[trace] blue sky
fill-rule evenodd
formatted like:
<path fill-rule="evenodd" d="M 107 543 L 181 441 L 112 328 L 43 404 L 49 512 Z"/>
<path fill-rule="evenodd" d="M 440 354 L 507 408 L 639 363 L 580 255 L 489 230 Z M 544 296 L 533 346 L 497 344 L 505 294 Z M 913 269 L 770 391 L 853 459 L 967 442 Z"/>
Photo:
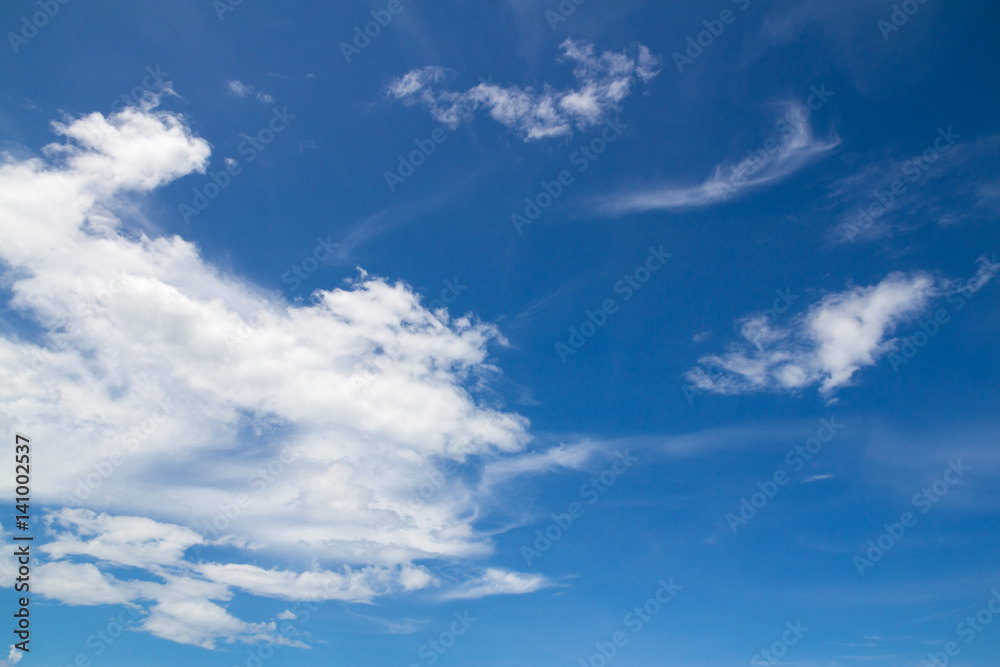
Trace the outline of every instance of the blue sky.
<path fill-rule="evenodd" d="M 997 8 L 988 2 L 573 2 L 254 2 L 90 3 L 15 1 L 2 10 L 0 125 L 1 418 L 4 432 L 32 438 L 32 651 L 12 651 L 4 664 L 41 665 L 761 665 L 994 665 L 1000 644 L 997 418 L 1000 98 L 994 88 Z M 4 608 L 14 611 L 12 507 L 2 524 Z M 13 467 L 0 478 L 8 499 L 15 496 Z"/>

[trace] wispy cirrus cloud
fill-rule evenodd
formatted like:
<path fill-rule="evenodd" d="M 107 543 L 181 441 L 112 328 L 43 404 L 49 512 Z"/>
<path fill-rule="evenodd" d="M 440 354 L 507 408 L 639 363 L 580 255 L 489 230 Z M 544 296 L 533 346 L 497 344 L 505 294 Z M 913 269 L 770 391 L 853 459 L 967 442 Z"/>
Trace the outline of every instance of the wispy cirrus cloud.
<path fill-rule="evenodd" d="M 527 453 L 516 458 L 499 460 L 490 463 L 484 467 L 481 483 L 485 489 L 513 478 L 546 473 L 555 469 L 578 470 L 583 469 L 586 465 L 602 448 L 598 442 L 586 441 L 569 444 L 563 443 L 543 451 Z"/>
<path fill-rule="evenodd" d="M 864 165 L 852 174 L 838 178 L 829 184 L 822 211 L 834 215 L 836 223 L 830 230 L 829 239 L 833 244 L 863 243 L 899 235 L 924 226 L 948 227 L 967 223 L 993 221 L 1000 212 L 1000 178 L 994 158 L 1000 146 L 1000 134 L 966 139 L 954 126 L 945 126 L 927 134 L 927 144 L 920 149 L 889 157 L 849 156 Z"/>
<path fill-rule="evenodd" d="M 386 95 L 390 100 L 426 107 L 435 119 L 454 129 L 472 114 L 483 108 L 493 119 L 514 131 L 526 141 L 570 135 L 574 129 L 585 129 L 603 123 L 609 114 L 620 109 L 620 103 L 632 93 L 632 89 L 638 82 L 647 83 L 659 74 L 661 62 L 646 46 L 639 45 L 629 52 L 604 51 L 598 56 L 592 44 L 566 39 L 560 46 L 562 53 L 560 60 L 572 64 L 577 87 L 557 91 L 546 83 L 540 91 L 532 87 L 502 86 L 486 81 L 463 92 L 441 90 L 438 86 L 449 74 L 444 68 L 431 66 L 411 71 L 392 80 L 387 87 Z"/>
<path fill-rule="evenodd" d="M 444 594 L 441 598 L 450 600 L 465 599 L 476 599 L 488 596 L 531 593 L 553 585 L 545 576 L 534 574 L 525 574 L 498 568 L 490 568 L 483 575 L 464 584 Z"/>
<path fill-rule="evenodd" d="M 777 125 L 782 131 L 778 138 L 771 137 L 759 148 L 748 152 L 742 160 L 717 164 L 709 178 L 697 184 L 670 183 L 617 193 L 597 200 L 597 204 L 606 214 L 615 215 L 654 210 L 667 210 L 701 208 L 729 201 L 758 189 L 783 181 L 839 146 L 840 138 L 822 139 L 815 137 L 810 124 L 791 111 L 798 107 L 789 105 L 789 111 Z"/>

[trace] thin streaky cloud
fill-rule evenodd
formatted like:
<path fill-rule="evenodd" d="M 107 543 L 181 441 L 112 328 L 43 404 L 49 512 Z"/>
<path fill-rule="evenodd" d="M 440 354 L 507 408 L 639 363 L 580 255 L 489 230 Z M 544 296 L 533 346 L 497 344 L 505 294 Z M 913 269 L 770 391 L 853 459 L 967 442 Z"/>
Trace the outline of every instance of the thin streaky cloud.
<path fill-rule="evenodd" d="M 479 578 L 472 580 L 443 594 L 441 598 L 445 600 L 469 600 L 498 595 L 525 594 L 534 592 L 555 585 L 548 578 L 540 574 L 528 574 L 497 568 L 489 568 Z"/>
<path fill-rule="evenodd" d="M 714 169 L 712 175 L 701 183 L 690 185 L 671 183 L 618 193 L 598 200 L 597 205 L 605 214 L 616 215 L 654 210 L 668 210 L 702 208 L 730 201 L 767 186 L 786 180 L 810 164 L 828 154 L 840 145 L 840 138 L 822 139 L 815 137 L 809 123 L 790 113 L 786 117 L 790 119 L 780 139 L 772 139 L 737 162 L 720 163 Z"/>

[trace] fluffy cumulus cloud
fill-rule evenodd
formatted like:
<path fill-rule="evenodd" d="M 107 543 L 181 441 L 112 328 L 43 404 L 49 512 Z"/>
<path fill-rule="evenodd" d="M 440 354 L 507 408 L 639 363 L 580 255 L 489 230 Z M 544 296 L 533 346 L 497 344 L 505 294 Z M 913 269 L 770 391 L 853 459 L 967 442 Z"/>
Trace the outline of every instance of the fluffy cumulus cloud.
<path fill-rule="evenodd" d="M 752 315 L 741 322 L 742 343 L 735 345 L 725 354 L 704 356 L 687 375 L 688 381 L 701 390 L 729 394 L 763 391 L 792 391 L 818 384 L 824 393 L 848 384 L 860 368 L 873 365 L 896 346 L 896 339 L 889 337 L 897 326 L 921 312 L 938 290 L 933 280 L 925 275 L 892 274 L 877 284 L 828 295 L 784 327 L 774 326 L 767 315 Z"/>
<path fill-rule="evenodd" d="M 775 124 L 775 135 L 767 138 L 760 147 L 748 151 L 742 159 L 718 164 L 710 176 L 700 183 L 667 183 L 616 194 L 601 201 L 601 207 L 605 212 L 615 215 L 652 210 L 669 210 L 705 207 L 727 201 L 761 188 L 787 179 L 803 168 L 836 148 L 840 143 L 838 138 L 820 139 L 815 136 L 807 119 L 797 112 L 802 106 L 789 105 L 786 112 Z"/>
<path fill-rule="evenodd" d="M 566 90 L 557 90 L 546 84 L 539 90 L 531 87 L 503 86 L 485 81 L 463 92 L 440 90 L 439 85 L 449 74 L 441 67 L 428 67 L 411 71 L 391 81 L 387 89 L 387 98 L 411 105 L 419 104 L 425 106 L 436 120 L 452 128 L 471 117 L 477 110 L 485 110 L 493 119 L 516 132 L 527 141 L 570 135 L 574 129 L 585 129 L 603 123 L 609 114 L 620 109 L 620 103 L 629 96 L 637 82 L 648 83 L 660 72 L 660 61 L 646 46 L 638 45 L 632 53 L 605 51 L 598 55 L 592 45 L 567 39 L 561 45 L 561 61 L 572 63 L 576 86 Z"/>
<path fill-rule="evenodd" d="M 221 605 L 239 591 L 268 598 L 361 601 L 440 585 L 437 578 L 414 560 L 478 558 L 491 554 L 492 542 L 474 528 L 485 487 L 477 482 L 486 464 L 521 457 L 528 440 L 526 419 L 489 403 L 478 391 L 500 372 L 489 361 L 488 345 L 504 343 L 494 326 L 439 310 L 432 313 L 409 287 L 362 273 L 339 288 L 317 291 L 309 303 L 294 305 L 208 263 L 193 244 L 177 236 L 149 236 L 128 218 L 136 197 L 191 172 L 204 172 L 210 156 L 207 142 L 193 135 L 181 116 L 147 107 L 53 125 L 65 141 L 44 147 L 41 157 L 19 160 L 5 154 L 0 167 L 1 266 L 8 309 L 17 316 L 0 335 L 0 421 L 7 432 L 27 432 L 43 464 L 33 471 L 37 500 L 54 508 L 47 520 L 46 562 L 39 569 L 40 590 L 69 604 L 130 604 L 140 611 L 143 629 L 163 638 L 208 647 L 224 641 L 274 641 L 274 622 L 252 623 L 235 618 Z M 251 549 L 255 565 L 234 563 Z"/>

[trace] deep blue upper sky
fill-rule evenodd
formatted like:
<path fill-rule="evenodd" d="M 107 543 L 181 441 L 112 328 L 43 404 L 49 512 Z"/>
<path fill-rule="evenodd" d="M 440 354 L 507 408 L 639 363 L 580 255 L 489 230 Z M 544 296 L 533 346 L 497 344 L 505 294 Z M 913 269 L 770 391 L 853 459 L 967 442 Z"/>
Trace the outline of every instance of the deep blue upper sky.
<path fill-rule="evenodd" d="M 41 551 L 32 648 L 22 665 L 69 665 L 80 653 L 97 665 L 243 665 L 277 630 L 261 626 L 292 609 L 301 647 L 279 647 L 268 665 L 715 665 L 766 664 L 776 642 L 782 664 L 920 666 L 955 642 L 949 665 L 993 665 L 1000 645 L 997 413 L 1000 163 L 998 6 L 988 2 L 765 1 L 576 3 L 541 0 L 410 2 L 68 2 L 35 33 L 21 30 L 40 5 L 19 0 L 0 11 L 5 43 L 0 49 L 0 130 L 5 364 L 14 370 L 63 330 L 57 305 L 92 299 L 112 262 L 136 277 L 93 329 L 62 352 L 82 362 L 50 363 L 29 380 L 9 369 L 0 409 L 6 433 L 31 432 L 59 444 L 35 453 L 38 541 L 77 546 Z M 200 529 L 236 487 L 206 470 L 265 460 L 288 440 L 313 461 L 246 517 L 244 540 L 220 545 L 161 532 L 160 524 Z M 155 455 L 146 449 L 71 514 L 62 500 L 108 450 L 101 447 L 151 414 L 124 401 L 137 372 L 182 405 Z M 385 592 L 325 601 L 306 621 L 278 573 L 343 570 L 396 567 Z M 425 523 L 394 506 L 396 492 L 421 484 L 420 465 L 459 462 L 435 495 L 445 527 L 373 537 L 365 530 Z M 362 353 L 385 353 L 412 326 L 428 356 L 399 362 L 370 388 L 338 398 L 330 378 L 355 378 Z M 244 366 L 216 357 L 209 340 L 267 290 L 280 313 L 246 342 Z M 122 148 L 42 149 L 69 141 L 52 128 L 128 108 Z M 179 548 L 176 560 L 128 559 L 96 547 L 148 529 Z M 525 417 L 469 447 L 444 406 L 468 422 L 491 410 Z M 866 567 L 857 559 L 908 511 L 916 522 Z M 100 654 L 91 636 L 129 608 L 139 620 Z M 627 614 L 665 590 L 660 580 L 683 588 L 641 624 Z M 182 127 L 188 140 L 172 154 L 163 141 L 141 147 L 128 125 L 148 138 Z M 477 619 L 446 651 L 430 648 L 464 611 Z M 151 183 L 114 180 L 160 150 Z M 104 346 L 121 353 L 120 376 L 90 365 Z M 99 246 L 95 218 L 113 217 L 118 249 Z M 736 522 L 743 500 L 768 487 L 774 497 Z M 274 588 L 234 574 L 242 565 L 274 573 Z M 526 226 L 527 206 L 547 190 L 560 194 Z M 90 367 L 98 398 L 70 391 Z M 527 550 L 547 528 L 560 537 L 532 558 Z M 90 150 L 124 171 L 71 161 Z M 172 236 L 201 257 L 153 247 Z M 388 283 L 399 290 L 365 301 L 364 287 Z M 452 318 L 439 336 L 432 311 L 443 304 Z M 246 425 L 253 416 L 279 425 L 263 436 Z M 385 23 L 367 43 L 354 39 L 379 16 Z M 574 502 L 580 511 L 569 528 L 552 529 Z M 156 527 L 114 524 L 114 517 L 145 517 Z M 342 295 L 321 312 L 316 289 Z M 74 210 L 75 188 L 97 202 Z M 43 172 L 70 174 L 45 190 Z M 301 534 L 274 530 L 292 515 Z M 423 146 L 416 169 L 398 168 Z M 397 306 L 413 293 L 423 305 Z"/>

